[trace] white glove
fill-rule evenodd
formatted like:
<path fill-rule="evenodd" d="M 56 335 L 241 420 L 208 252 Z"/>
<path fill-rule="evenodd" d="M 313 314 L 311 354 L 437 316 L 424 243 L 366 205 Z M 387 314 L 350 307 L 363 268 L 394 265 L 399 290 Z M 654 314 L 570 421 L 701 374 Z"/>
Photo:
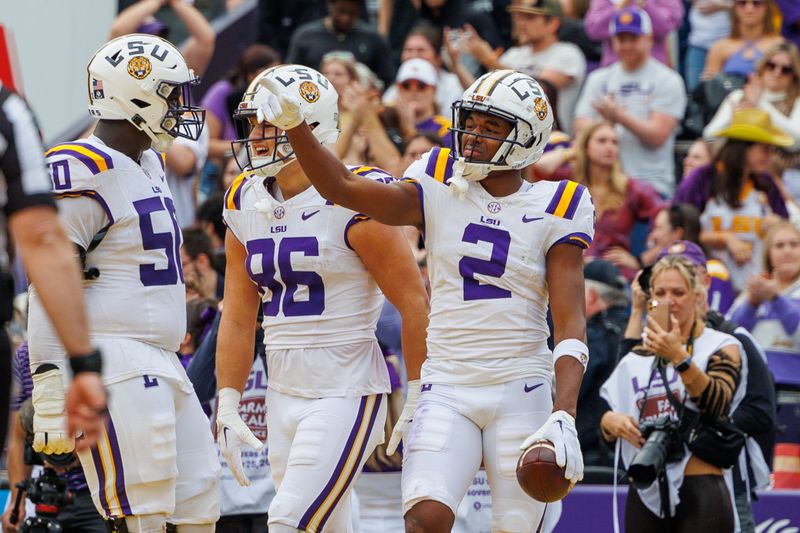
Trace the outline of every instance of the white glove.
<path fill-rule="evenodd" d="M 404 407 L 390 437 L 386 450 L 387 455 L 392 456 L 397 449 L 405 431 L 413 418 L 418 403 L 420 392 L 420 380 L 412 380 L 408 382 L 408 392 Z"/>
<path fill-rule="evenodd" d="M 250 482 L 244 472 L 241 455 L 241 448 L 244 443 L 258 451 L 263 448 L 263 444 L 250 430 L 239 415 L 239 406 L 241 399 L 241 394 L 233 388 L 224 388 L 219 391 L 217 409 L 217 438 L 219 446 L 229 468 L 238 482 L 242 486 L 249 486 Z"/>
<path fill-rule="evenodd" d="M 573 484 L 583 479 L 584 464 L 576 429 L 574 418 L 565 411 L 557 411 L 552 413 L 544 424 L 534 433 L 525 440 L 519 448 L 524 451 L 535 442 L 546 439 L 554 444 L 557 466 L 565 468 L 565 478 L 570 480 Z"/>
<path fill-rule="evenodd" d="M 266 121 L 270 124 L 284 131 L 294 128 L 302 123 L 305 119 L 302 114 L 301 103 L 298 97 L 291 94 L 285 88 L 280 86 L 273 81 L 263 77 L 258 83 L 268 91 L 267 99 L 261 105 L 257 111 L 256 118 L 259 123 Z"/>
<path fill-rule="evenodd" d="M 73 436 L 68 434 L 65 404 L 66 396 L 62 371 L 55 366 L 53 369 L 32 375 L 33 385 L 32 401 L 34 409 L 33 427 L 34 431 L 33 447 L 35 451 L 47 454 L 59 454 L 72 452 L 75 447 L 75 440 Z"/>

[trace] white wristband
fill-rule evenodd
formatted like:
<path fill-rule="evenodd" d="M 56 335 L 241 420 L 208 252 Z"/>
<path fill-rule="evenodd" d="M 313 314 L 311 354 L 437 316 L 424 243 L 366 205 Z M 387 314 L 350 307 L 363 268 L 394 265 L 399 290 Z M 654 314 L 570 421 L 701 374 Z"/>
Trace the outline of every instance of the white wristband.
<path fill-rule="evenodd" d="M 556 345 L 553 351 L 553 362 L 555 363 L 561 356 L 569 356 L 574 358 L 580 362 L 585 373 L 589 358 L 589 350 L 585 343 L 577 339 L 564 339 Z"/>

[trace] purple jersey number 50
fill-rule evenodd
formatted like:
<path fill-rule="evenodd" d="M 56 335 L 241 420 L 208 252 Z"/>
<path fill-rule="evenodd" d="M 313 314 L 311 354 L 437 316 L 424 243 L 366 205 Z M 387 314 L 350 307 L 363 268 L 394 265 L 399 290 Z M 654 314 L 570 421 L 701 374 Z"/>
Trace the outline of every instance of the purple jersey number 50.
<path fill-rule="evenodd" d="M 144 286 L 156 286 L 175 285 L 184 282 L 180 252 L 181 235 L 175 212 L 174 204 L 171 198 L 155 196 L 133 202 L 134 207 L 139 215 L 139 224 L 142 237 L 142 245 L 145 250 L 163 250 L 166 256 L 167 268 L 157 269 L 154 263 L 139 265 L 140 279 Z M 153 226 L 152 213 L 166 210 L 169 215 L 172 225 L 173 232 L 156 232 Z"/>
<path fill-rule="evenodd" d="M 277 316 L 282 306 L 283 315 L 288 317 L 321 315 L 325 307 L 325 290 L 322 278 L 316 272 L 294 270 L 291 264 L 291 253 L 301 253 L 306 256 L 319 256 L 319 245 L 316 237 L 288 237 L 280 240 L 277 249 L 277 269 L 275 265 L 276 242 L 270 238 L 252 240 L 247 242 L 246 247 L 248 253 L 246 267 L 249 275 L 257 284 L 261 293 L 267 287 L 271 292 L 271 300 L 262 304 L 263 311 L 266 316 Z M 295 295 L 300 285 L 308 286 L 308 300 L 295 301 Z M 253 272 L 253 257 L 260 255 L 260 273 Z M 280 273 L 280 281 L 275 277 Z"/>
<path fill-rule="evenodd" d="M 461 258 L 459 265 L 459 273 L 464 278 L 463 287 L 463 296 L 465 301 L 478 300 L 511 298 L 511 291 L 487 283 L 482 285 L 473 275 L 478 274 L 499 278 L 504 274 L 507 262 L 511 238 L 509 232 L 497 228 L 470 223 L 465 230 L 461 241 L 476 244 L 480 241 L 492 244 L 491 256 L 489 260 L 480 259 L 466 256 Z"/>

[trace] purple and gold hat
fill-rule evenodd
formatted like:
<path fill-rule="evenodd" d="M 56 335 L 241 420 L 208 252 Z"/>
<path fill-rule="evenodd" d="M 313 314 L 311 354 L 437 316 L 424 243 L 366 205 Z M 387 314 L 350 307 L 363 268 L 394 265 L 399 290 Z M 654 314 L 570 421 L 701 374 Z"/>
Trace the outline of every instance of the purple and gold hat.
<path fill-rule="evenodd" d="M 639 8 L 631 7 L 616 11 L 610 25 L 609 31 L 613 35 L 617 35 L 623 33 L 628 33 L 636 35 L 652 35 L 652 22 L 647 12 Z"/>
<path fill-rule="evenodd" d="M 701 247 L 694 242 L 683 240 L 674 241 L 662 249 L 657 256 L 657 261 L 665 257 L 674 256 L 681 256 L 697 266 L 706 266 L 707 260 L 706 256 Z"/>

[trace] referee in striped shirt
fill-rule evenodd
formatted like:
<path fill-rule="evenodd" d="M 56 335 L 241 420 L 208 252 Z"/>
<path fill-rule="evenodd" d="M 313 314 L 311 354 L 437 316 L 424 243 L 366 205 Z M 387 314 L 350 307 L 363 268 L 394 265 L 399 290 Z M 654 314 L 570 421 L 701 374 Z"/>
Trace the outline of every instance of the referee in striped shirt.
<path fill-rule="evenodd" d="M 51 182 L 46 167 L 38 129 L 33 115 L 21 97 L 0 84 L 0 450 L 5 446 L 10 394 L 10 375 L 11 347 L 4 326 L 11 318 L 13 310 L 14 284 L 10 271 L 13 249 L 19 254 L 31 282 L 35 284 L 52 323 L 69 355 L 74 376 L 65 402 L 71 431 L 80 427 L 88 437 L 80 441 L 81 448 L 91 444 L 103 427 L 106 397 L 101 378 L 101 356 L 90 342 L 79 266 L 74 245 L 70 242 L 60 224 L 51 191 Z M 15 247 L 10 245 L 12 235 Z"/>

